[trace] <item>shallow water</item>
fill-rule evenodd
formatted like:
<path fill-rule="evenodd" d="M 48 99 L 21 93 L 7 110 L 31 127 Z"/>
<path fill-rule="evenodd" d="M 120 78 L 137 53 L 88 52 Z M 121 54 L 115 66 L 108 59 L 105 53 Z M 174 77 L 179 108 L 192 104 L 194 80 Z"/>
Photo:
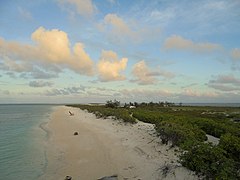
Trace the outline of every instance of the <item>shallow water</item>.
<path fill-rule="evenodd" d="M 27 179 L 29 180 L 34 179 L 38 179 L 44 172 L 46 168 L 47 164 L 46 154 L 45 149 L 45 144 L 48 137 L 48 133 L 46 129 L 44 129 L 44 125 L 49 121 L 50 115 L 54 108 L 54 106 L 48 105 L 0 105 L 0 173 L 1 179 L 16 180 Z"/>

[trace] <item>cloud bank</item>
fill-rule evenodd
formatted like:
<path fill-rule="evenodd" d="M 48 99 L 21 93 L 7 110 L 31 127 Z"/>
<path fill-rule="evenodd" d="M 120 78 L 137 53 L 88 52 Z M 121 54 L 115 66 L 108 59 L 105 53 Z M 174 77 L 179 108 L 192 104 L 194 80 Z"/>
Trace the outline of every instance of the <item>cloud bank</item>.
<path fill-rule="evenodd" d="M 210 80 L 207 84 L 208 87 L 213 88 L 220 91 L 228 91 L 239 92 L 240 90 L 240 79 L 235 77 L 232 75 L 219 75 L 215 77 L 215 79 Z"/>
<path fill-rule="evenodd" d="M 40 81 L 30 81 L 29 84 L 30 87 L 50 87 L 55 83 L 50 82 Z"/>

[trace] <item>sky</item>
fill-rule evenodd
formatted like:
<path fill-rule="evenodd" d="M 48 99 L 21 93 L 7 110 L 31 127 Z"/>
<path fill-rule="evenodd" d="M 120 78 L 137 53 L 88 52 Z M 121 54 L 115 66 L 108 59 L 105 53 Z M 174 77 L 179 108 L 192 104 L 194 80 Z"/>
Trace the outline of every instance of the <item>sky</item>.
<path fill-rule="evenodd" d="M 105 102 L 111 99 L 116 99 L 122 102 L 137 101 L 135 102 L 166 101 L 178 103 L 240 103 L 240 0 L 203 0 L 199 1 L 185 0 L 63 0 L 0 0 L 0 103 L 76 103 Z"/>

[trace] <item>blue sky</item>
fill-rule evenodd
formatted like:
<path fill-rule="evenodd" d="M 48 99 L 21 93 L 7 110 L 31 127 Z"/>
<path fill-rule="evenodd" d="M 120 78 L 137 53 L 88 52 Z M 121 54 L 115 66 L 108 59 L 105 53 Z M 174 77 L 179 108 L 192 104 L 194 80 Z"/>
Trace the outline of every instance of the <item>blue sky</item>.
<path fill-rule="evenodd" d="M 136 101 L 156 101 L 191 102 L 236 103 L 240 101 L 240 0 L 208 0 L 196 1 L 184 0 L 180 1 L 174 0 L 134 0 L 130 1 L 124 0 L 29 0 L 21 0 L 13 1 L 0 1 L 0 103 L 71 103 L 104 102 L 110 99 L 117 99 L 123 102 Z"/>

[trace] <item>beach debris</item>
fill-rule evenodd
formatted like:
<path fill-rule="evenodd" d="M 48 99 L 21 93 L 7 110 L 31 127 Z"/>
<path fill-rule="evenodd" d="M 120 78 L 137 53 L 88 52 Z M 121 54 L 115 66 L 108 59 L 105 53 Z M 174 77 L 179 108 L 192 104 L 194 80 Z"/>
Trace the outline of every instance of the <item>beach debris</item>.
<path fill-rule="evenodd" d="M 145 151 L 144 153 L 144 150 L 137 146 L 135 146 L 134 149 L 140 156 L 144 156 L 147 155 Z"/>
<path fill-rule="evenodd" d="M 176 164 L 175 165 L 173 164 L 165 164 L 165 165 L 159 168 L 158 171 L 159 169 L 162 173 L 161 176 L 162 174 L 162 179 L 165 178 L 170 174 L 174 174 L 174 170 L 175 172 L 176 168 L 181 167 Z"/>
<path fill-rule="evenodd" d="M 234 122 L 240 122 L 240 118 L 238 119 L 233 119 Z"/>
<path fill-rule="evenodd" d="M 74 135 L 78 135 L 78 132 L 74 132 Z"/>
<path fill-rule="evenodd" d="M 72 177 L 68 175 L 65 177 L 65 180 L 72 180 Z"/>
<path fill-rule="evenodd" d="M 162 174 L 165 178 L 166 177 L 170 170 L 170 167 L 167 165 L 163 167 L 162 170 Z"/>
<path fill-rule="evenodd" d="M 74 114 L 74 112 L 73 114 L 70 110 L 69 112 L 70 116 L 73 116 Z"/>
<path fill-rule="evenodd" d="M 114 174 L 116 175 L 102 177 L 96 180 L 118 180 L 118 175 Z"/>

